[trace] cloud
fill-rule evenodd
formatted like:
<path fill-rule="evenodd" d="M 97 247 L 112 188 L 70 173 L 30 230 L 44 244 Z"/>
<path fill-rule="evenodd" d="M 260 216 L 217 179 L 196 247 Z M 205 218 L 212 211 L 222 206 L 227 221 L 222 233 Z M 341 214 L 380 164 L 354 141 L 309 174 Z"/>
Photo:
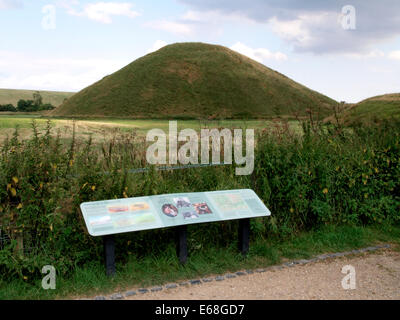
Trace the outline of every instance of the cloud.
<path fill-rule="evenodd" d="M 385 53 L 383 51 L 376 49 L 363 53 L 351 53 L 345 54 L 346 57 L 358 59 L 367 59 L 380 58 L 385 57 Z"/>
<path fill-rule="evenodd" d="M 146 23 L 146 27 L 147 26 L 151 28 L 169 32 L 174 34 L 187 36 L 192 34 L 193 30 L 192 29 L 188 24 L 174 21 L 162 20 L 156 20 L 158 21 L 153 21 Z"/>
<path fill-rule="evenodd" d="M 377 43 L 392 40 L 400 36 L 400 1 L 396 0 L 354 0 L 350 1 L 346 0 L 327 1 L 315 0 L 254 0 L 250 3 L 238 0 L 179 0 L 193 10 L 207 12 L 212 11 L 217 12 L 221 15 L 239 15 L 255 22 L 267 25 L 298 52 L 312 52 L 317 54 L 334 53 L 367 53 L 374 49 Z M 342 8 L 350 3 L 355 9 L 355 29 L 344 29 L 342 24 L 343 20 L 350 16 L 348 11 L 342 12 Z"/>
<path fill-rule="evenodd" d="M 146 51 L 146 54 L 148 54 L 152 52 L 156 51 L 167 45 L 168 45 L 168 43 L 162 40 L 156 40 L 153 44 L 151 48 Z"/>
<path fill-rule="evenodd" d="M 22 3 L 21 0 L 0 0 L 0 10 L 7 9 L 11 9 L 18 8 L 22 7 Z"/>
<path fill-rule="evenodd" d="M 227 13 L 221 14 L 221 12 L 217 10 L 202 11 L 196 10 L 188 10 L 181 16 L 181 20 L 193 23 L 206 24 L 218 24 L 222 22 L 237 22 L 250 23 L 254 24 L 254 21 L 239 13 L 231 12 L 233 13 Z"/>
<path fill-rule="evenodd" d="M 137 11 L 132 10 L 133 4 L 125 2 L 103 2 L 91 3 L 87 4 L 82 8 L 78 10 L 74 7 L 79 5 L 79 1 L 74 0 L 70 1 L 65 1 L 59 2 L 59 5 L 65 8 L 70 15 L 87 17 L 88 19 L 103 23 L 108 24 L 112 23 L 112 16 L 124 16 L 130 18 L 134 18 L 140 15 Z"/>
<path fill-rule="evenodd" d="M 175 19 L 167 20 L 168 19 L 154 21 L 147 23 L 146 26 L 156 29 L 165 31 L 182 36 L 190 36 L 199 35 L 218 36 L 222 34 L 223 30 L 222 25 L 225 23 L 240 23 L 255 24 L 254 21 L 238 13 L 226 13 L 222 14 L 217 10 L 209 10 L 205 11 L 197 10 L 188 10 Z"/>
<path fill-rule="evenodd" d="M 240 42 L 238 42 L 229 48 L 240 53 L 252 59 L 261 63 L 265 62 L 265 60 L 272 60 L 270 59 L 279 60 L 287 60 L 287 56 L 284 54 L 280 52 L 272 52 L 267 49 L 263 48 L 253 49 Z"/>
<path fill-rule="evenodd" d="M 396 51 L 393 51 L 389 53 L 388 57 L 391 59 L 400 60 L 400 50 Z"/>
<path fill-rule="evenodd" d="M 131 61 L 100 59 L 49 58 L 37 57 L 27 53 L 4 51 L 0 51 L 0 88 L 53 90 L 70 91 L 78 91 L 101 79 L 105 76 L 118 70 L 129 63 Z"/>

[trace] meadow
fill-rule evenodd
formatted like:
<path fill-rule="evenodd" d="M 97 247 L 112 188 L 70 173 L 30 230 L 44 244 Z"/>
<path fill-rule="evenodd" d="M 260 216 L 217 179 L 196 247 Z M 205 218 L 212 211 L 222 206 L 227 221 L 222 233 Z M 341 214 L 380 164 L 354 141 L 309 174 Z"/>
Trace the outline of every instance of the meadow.
<path fill-rule="evenodd" d="M 80 120 L 56 119 L 49 121 L 45 118 L 13 117 L 1 117 L 1 133 L 5 133 L 0 148 L 0 223 L 3 240 L 0 246 L 0 298 L 49 298 L 88 294 L 123 286 L 154 284 L 172 280 L 249 267 L 269 265 L 286 258 L 311 256 L 324 250 L 349 249 L 381 241 L 399 242 L 400 202 L 400 128 L 399 122 L 383 122 L 366 126 L 343 127 L 340 123 L 327 125 L 314 121 L 218 121 L 214 122 L 178 121 L 179 127 L 247 127 L 256 129 L 255 169 L 251 176 L 235 176 L 233 166 L 223 166 L 160 171 L 146 165 L 144 136 L 146 131 L 155 127 L 168 131 L 168 121 L 154 120 Z M 237 221 L 189 226 L 189 241 L 190 263 L 186 266 L 180 266 L 174 251 L 174 232 L 171 228 L 126 234 L 117 237 L 117 259 L 119 272 L 115 280 L 109 281 L 103 275 L 103 251 L 101 239 L 89 237 L 78 208 L 81 202 L 167 193 L 221 190 L 252 187 L 272 212 L 272 217 L 251 220 L 251 251 L 247 260 L 236 253 Z M 41 267 L 49 264 L 54 265 L 60 280 L 58 292 L 50 292 L 40 289 Z M 146 172 L 130 173 L 129 169 L 148 167 Z"/>
<path fill-rule="evenodd" d="M 70 139 L 72 136 L 73 128 L 75 125 L 75 136 L 83 139 L 91 136 L 94 141 L 99 142 L 105 140 L 118 132 L 126 133 L 133 132 L 138 135 L 144 137 L 150 129 L 158 128 L 168 132 L 169 126 L 169 120 L 148 119 L 133 120 L 105 118 L 106 119 L 93 119 L 48 118 L 40 114 L 26 114 L 20 115 L 0 113 L 0 144 L 7 136 L 11 136 L 15 128 L 18 127 L 20 138 L 25 139 L 30 137 L 32 133 L 31 126 L 32 120 L 34 119 L 39 129 L 43 129 L 46 125 L 46 120 L 51 119 L 53 132 L 60 130 L 61 139 Z M 270 120 L 178 120 L 178 131 L 187 128 L 191 128 L 197 131 L 203 128 L 240 128 L 244 129 L 249 128 L 260 130 L 273 127 L 277 128 L 281 127 L 282 123 Z M 296 132 L 301 132 L 301 127 L 299 122 L 295 120 L 291 120 L 286 123 Z"/>

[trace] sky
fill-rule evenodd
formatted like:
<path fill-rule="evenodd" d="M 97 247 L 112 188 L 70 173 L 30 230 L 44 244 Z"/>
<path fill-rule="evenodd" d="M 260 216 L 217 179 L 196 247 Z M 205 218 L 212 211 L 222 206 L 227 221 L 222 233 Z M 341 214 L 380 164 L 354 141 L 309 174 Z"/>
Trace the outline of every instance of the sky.
<path fill-rule="evenodd" d="M 400 92 L 400 0 L 394 0 L 182 0 L 136 1 L 58 0 L 0 0 L 0 88 L 66 91 L 79 91 L 137 59 L 168 44 L 179 42 L 200 42 L 223 45 L 246 55 L 304 85 L 336 100 L 354 103 L 375 95 Z"/>

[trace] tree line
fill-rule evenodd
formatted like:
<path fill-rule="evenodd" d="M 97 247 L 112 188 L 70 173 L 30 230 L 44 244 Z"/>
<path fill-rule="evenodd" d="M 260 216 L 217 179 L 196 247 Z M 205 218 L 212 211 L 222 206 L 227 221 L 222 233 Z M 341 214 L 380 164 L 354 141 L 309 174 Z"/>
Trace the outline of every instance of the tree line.
<path fill-rule="evenodd" d="M 0 112 L 2 111 L 15 112 L 32 112 L 56 109 L 54 108 L 56 107 L 49 103 L 43 103 L 42 95 L 38 92 L 34 92 L 36 93 L 33 93 L 33 99 L 31 100 L 26 100 L 20 99 L 17 104 L 17 108 L 12 104 L 6 104 L 0 105 Z"/>

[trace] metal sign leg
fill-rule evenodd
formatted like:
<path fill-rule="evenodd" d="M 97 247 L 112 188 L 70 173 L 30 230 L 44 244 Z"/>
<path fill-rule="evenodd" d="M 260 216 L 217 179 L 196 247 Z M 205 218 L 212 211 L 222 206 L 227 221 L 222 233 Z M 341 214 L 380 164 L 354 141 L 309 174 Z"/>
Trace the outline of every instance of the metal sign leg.
<path fill-rule="evenodd" d="M 177 227 L 177 253 L 180 263 L 185 264 L 187 261 L 188 254 L 187 245 L 187 227 L 188 226 L 185 225 Z"/>
<path fill-rule="evenodd" d="M 244 219 L 240 219 L 239 222 L 239 228 L 238 232 L 239 238 L 238 244 L 239 242 L 239 249 L 242 254 L 245 255 L 248 253 L 249 249 L 249 245 L 250 227 L 250 221 L 249 217 Z"/>
<path fill-rule="evenodd" d="M 114 236 L 112 235 L 106 235 L 108 236 L 103 236 L 104 252 L 105 262 L 106 272 L 107 276 L 114 276 L 116 272 L 115 261 L 115 243 Z"/>

